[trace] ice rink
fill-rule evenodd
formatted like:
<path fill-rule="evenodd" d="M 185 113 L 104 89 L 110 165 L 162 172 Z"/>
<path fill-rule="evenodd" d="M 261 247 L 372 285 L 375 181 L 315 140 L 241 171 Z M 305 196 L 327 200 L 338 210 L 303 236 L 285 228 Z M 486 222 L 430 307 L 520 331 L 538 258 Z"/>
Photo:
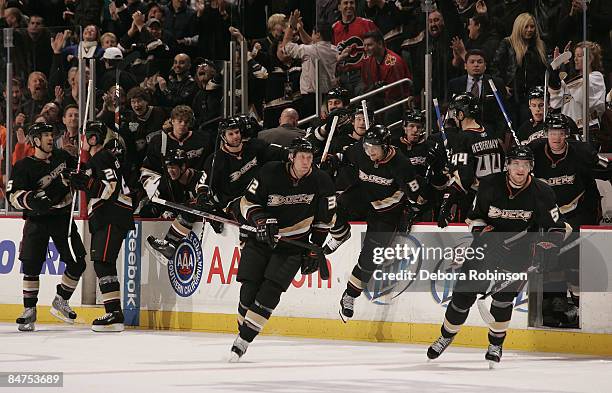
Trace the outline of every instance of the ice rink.
<path fill-rule="evenodd" d="M 452 347 L 436 362 L 427 363 L 425 353 L 426 346 L 285 338 L 261 336 L 253 343 L 240 364 L 225 363 L 234 335 L 168 331 L 128 330 L 122 333 L 95 334 L 85 326 L 70 327 L 62 325 L 38 324 L 35 333 L 19 333 L 13 324 L 1 324 L 0 371 L 64 371 L 64 388 L 31 388 L 9 389 L 16 392 L 42 391 L 81 392 L 150 392 L 446 392 L 450 393 L 555 392 L 581 392 L 602 393 L 612 391 L 612 359 L 565 355 L 506 351 L 499 369 L 489 370 L 484 357 L 484 349 Z"/>

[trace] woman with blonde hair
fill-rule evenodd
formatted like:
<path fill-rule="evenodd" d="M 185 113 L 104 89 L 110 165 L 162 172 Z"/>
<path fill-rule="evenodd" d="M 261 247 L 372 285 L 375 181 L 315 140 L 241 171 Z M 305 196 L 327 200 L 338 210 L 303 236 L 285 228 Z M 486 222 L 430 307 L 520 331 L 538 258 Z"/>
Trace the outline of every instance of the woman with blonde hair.
<path fill-rule="evenodd" d="M 573 119 L 579 128 L 583 128 L 583 106 L 585 102 L 583 95 L 583 65 L 584 47 L 588 48 L 589 60 L 587 69 L 589 84 L 588 95 L 589 117 L 588 122 L 591 133 L 595 140 L 599 140 L 600 119 L 605 109 L 606 90 L 604 81 L 601 48 L 599 44 L 589 41 L 584 41 L 577 44 L 573 51 L 574 68 L 576 72 L 570 72 L 569 76 L 561 80 L 559 70 L 551 72 L 549 87 L 550 99 L 550 106 L 554 109 L 560 109 L 562 113 Z M 555 47 L 555 58 L 560 51 Z"/>
<path fill-rule="evenodd" d="M 541 38 L 534 16 L 528 13 L 522 13 L 515 19 L 511 35 L 502 40 L 493 61 L 493 75 L 501 78 L 505 83 L 512 120 L 514 124 L 521 124 L 529 119 L 530 114 L 528 108 L 528 93 L 532 88 L 543 84 L 545 72 L 547 67 L 546 49 L 544 42 Z"/>

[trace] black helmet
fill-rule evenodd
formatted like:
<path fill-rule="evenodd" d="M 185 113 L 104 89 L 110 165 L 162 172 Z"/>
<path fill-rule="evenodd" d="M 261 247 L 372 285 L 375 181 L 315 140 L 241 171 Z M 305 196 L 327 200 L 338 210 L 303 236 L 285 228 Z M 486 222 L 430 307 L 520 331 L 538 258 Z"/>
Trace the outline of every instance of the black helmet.
<path fill-rule="evenodd" d="M 555 129 L 560 130 L 564 130 L 567 136 L 572 132 L 572 129 L 577 130 L 576 123 L 570 118 L 563 114 L 559 113 L 552 113 L 547 116 L 545 123 L 545 130 L 547 131 Z"/>
<path fill-rule="evenodd" d="M 187 158 L 186 153 L 184 150 L 180 149 L 175 149 L 168 151 L 166 155 L 164 157 L 164 163 L 166 166 L 171 165 L 177 165 L 179 166 L 187 162 Z"/>
<path fill-rule="evenodd" d="M 97 137 L 96 141 L 96 145 L 102 145 L 106 138 L 107 132 L 107 128 L 105 124 L 99 121 L 87 121 L 85 131 L 85 136 L 87 141 L 93 136 Z"/>
<path fill-rule="evenodd" d="M 464 116 L 469 117 L 475 119 L 479 118 L 481 113 L 479 104 L 478 99 L 470 93 L 464 93 L 454 96 L 448 106 L 448 110 L 453 110 L 456 112 L 460 111 L 464 113 Z"/>
<path fill-rule="evenodd" d="M 242 114 L 238 116 L 242 126 L 240 130 L 241 130 L 241 134 L 243 138 L 252 138 L 256 137 L 259 132 L 263 129 L 254 117 L 247 115 Z"/>
<path fill-rule="evenodd" d="M 221 138 L 225 141 L 225 133 L 227 130 L 236 129 L 240 130 L 242 136 L 244 130 L 243 127 L 244 123 L 240 116 L 236 115 L 222 120 L 219 122 L 218 131 Z"/>
<path fill-rule="evenodd" d="M 28 129 L 27 133 L 27 137 L 33 142 L 34 138 L 37 137 L 41 138 L 39 137 L 45 132 L 49 132 L 53 133 L 54 129 L 52 125 L 45 122 L 36 122 L 38 123 L 33 123 Z"/>
<path fill-rule="evenodd" d="M 294 154 L 298 152 L 305 152 L 314 154 L 314 147 L 311 142 L 304 138 L 301 138 L 297 137 L 292 141 L 290 146 L 289 148 L 290 152 L 294 153 Z"/>
<path fill-rule="evenodd" d="M 506 161 L 508 162 L 513 159 L 522 160 L 528 160 L 532 162 L 534 161 L 534 155 L 530 148 L 526 146 L 517 146 L 512 148 L 506 156 Z"/>
<path fill-rule="evenodd" d="M 342 101 L 344 106 L 348 106 L 350 104 L 349 91 L 341 87 L 335 87 L 337 88 L 332 88 L 327 94 L 326 98 L 326 102 L 330 100 L 331 99 L 338 99 Z"/>
<path fill-rule="evenodd" d="M 367 129 L 365 134 L 363 138 L 363 143 L 366 143 L 372 145 L 388 146 L 390 144 L 391 134 L 387 127 L 383 125 L 374 125 Z"/>
<path fill-rule="evenodd" d="M 416 123 L 421 125 L 425 125 L 425 120 L 424 111 L 410 110 L 404 114 L 403 122 L 403 126 L 407 126 L 410 123 Z"/>
<path fill-rule="evenodd" d="M 530 90 L 528 94 L 528 98 L 529 100 L 534 99 L 544 99 L 544 87 L 542 86 L 536 86 Z"/>

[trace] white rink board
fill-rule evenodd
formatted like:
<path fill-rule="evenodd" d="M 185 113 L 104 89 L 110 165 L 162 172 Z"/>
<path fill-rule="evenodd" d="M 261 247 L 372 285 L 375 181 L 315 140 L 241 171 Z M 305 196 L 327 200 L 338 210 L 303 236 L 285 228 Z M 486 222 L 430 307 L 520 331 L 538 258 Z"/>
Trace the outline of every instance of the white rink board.
<path fill-rule="evenodd" d="M 239 294 L 239 285 L 236 281 L 237 260 L 239 253 L 236 228 L 226 226 L 224 233 L 219 236 L 207 227 L 202 248 L 204 266 L 202 278 L 198 289 L 192 296 L 184 298 L 176 295 L 170 283 L 167 268 L 156 261 L 143 244 L 141 287 L 141 308 L 151 310 L 216 313 L 232 314 L 236 313 Z M 346 286 L 346 282 L 357 260 L 361 246 L 361 236 L 365 229 L 365 225 L 358 224 L 352 226 L 352 237 L 340 249 L 330 256 L 331 270 L 331 281 L 320 281 L 317 273 L 306 279 L 299 272 L 292 285 L 284 295 L 274 313 L 275 316 L 338 319 L 338 302 Z M 365 296 L 361 296 L 356 303 L 355 320 L 385 321 L 421 323 L 441 323 L 446 307 L 439 304 L 432 293 L 404 293 L 387 304 L 372 303 Z M 162 237 L 169 225 L 168 222 L 150 222 L 143 222 L 142 237 L 143 243 L 149 234 Z M 515 308 L 511 328 L 527 328 L 526 304 Z M 466 324 L 474 326 L 485 326 L 477 311 L 473 310 Z M 441 231 L 434 225 L 415 225 L 413 230 L 424 232 Z M 451 231 L 467 232 L 467 226 L 455 226 L 447 229 Z M 195 232 L 199 232 L 200 227 L 196 225 Z"/>

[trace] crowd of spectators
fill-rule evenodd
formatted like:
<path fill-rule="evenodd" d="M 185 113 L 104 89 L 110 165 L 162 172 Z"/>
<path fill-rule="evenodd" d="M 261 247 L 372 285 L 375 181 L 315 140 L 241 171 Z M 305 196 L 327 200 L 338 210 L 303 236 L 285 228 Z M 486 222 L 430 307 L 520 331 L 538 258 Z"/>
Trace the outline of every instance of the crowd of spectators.
<path fill-rule="evenodd" d="M 136 164 L 143 159 L 151 135 L 169 127 L 169 111 L 182 104 L 193 108 L 192 131 L 206 134 L 205 143 L 214 144 L 217 124 L 223 113 L 222 63 L 230 58 L 230 40 L 247 43 L 248 92 L 237 92 L 248 96 L 249 112 L 265 129 L 288 128 L 298 135 L 297 120 L 315 113 L 316 60 L 319 68 L 318 85 L 322 94 L 339 85 L 354 96 L 407 77 L 413 83 L 396 87 L 369 101 L 374 110 L 410 96 L 410 106 L 423 107 L 425 53 L 432 54 L 433 95 L 444 105 L 455 94 L 468 91 L 482 99 L 483 121 L 498 127 L 506 127 L 487 81 L 494 80 L 516 128 L 531 121 L 528 92 L 544 84 L 545 73 L 553 58 L 568 50 L 574 57 L 562 66 L 562 77 L 549 85 L 550 108 L 571 116 L 580 127 L 582 123 L 582 59 L 584 48 L 589 48 L 589 126 L 602 147 L 608 147 L 611 116 L 606 110 L 606 94 L 612 81 L 611 1 L 603 0 L 543 0 L 437 0 L 427 20 L 419 0 L 157 0 L 0 0 L 0 28 L 14 28 L 12 95 L 12 163 L 32 152 L 24 134 L 30 124 L 43 119 L 57 129 L 57 145 L 77 155 L 76 142 L 79 126 L 79 58 L 87 59 L 87 73 L 96 72 L 95 115 L 112 129 L 116 127 L 115 108 L 119 105 L 119 130 Z M 2 83 L 4 95 L 0 115 L 2 143 L 6 144 L 6 83 Z M 402 106 L 386 114 L 385 123 L 401 117 Z M 583 13 L 586 13 L 588 42 L 583 42 Z M 8 59 L 5 49 L 2 53 L 2 68 Z M 231 70 L 240 75 L 237 63 Z M 272 131 L 265 137 L 274 140 Z"/>

